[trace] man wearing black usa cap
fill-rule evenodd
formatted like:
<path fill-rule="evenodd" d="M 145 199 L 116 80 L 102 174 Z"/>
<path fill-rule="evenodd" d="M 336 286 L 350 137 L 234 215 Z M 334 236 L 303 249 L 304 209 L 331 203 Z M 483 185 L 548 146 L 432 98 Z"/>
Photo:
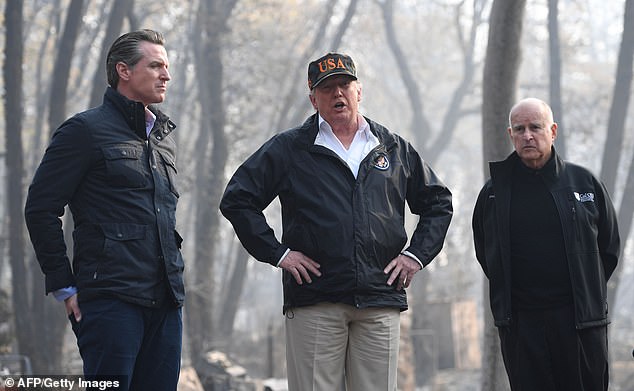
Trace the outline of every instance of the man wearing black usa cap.
<path fill-rule="evenodd" d="M 347 55 L 329 53 L 308 65 L 309 99 L 316 111 L 303 125 L 278 134 L 266 142 L 241 165 L 228 183 L 220 205 L 221 212 L 232 224 L 241 242 L 255 259 L 283 268 L 284 310 L 286 317 L 287 361 L 289 391 L 338 391 L 396 390 L 400 312 L 407 309 L 406 289 L 417 271 L 432 261 L 442 248 L 452 214 L 451 193 L 409 143 L 358 112 L 361 90 L 353 60 Z M 283 233 L 279 242 L 262 211 L 277 197 L 281 200 Z M 405 204 L 420 218 L 408 247 L 404 219 Z"/>

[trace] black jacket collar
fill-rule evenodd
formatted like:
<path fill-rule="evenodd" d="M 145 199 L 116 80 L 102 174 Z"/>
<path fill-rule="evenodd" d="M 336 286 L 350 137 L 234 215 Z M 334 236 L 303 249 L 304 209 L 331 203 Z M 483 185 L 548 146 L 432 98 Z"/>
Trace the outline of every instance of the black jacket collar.
<path fill-rule="evenodd" d="M 493 162 L 489 163 L 491 178 L 495 177 L 498 180 L 510 180 L 514 168 L 518 167 L 535 172 L 539 172 L 541 174 L 548 184 L 552 184 L 558 180 L 565 166 L 564 162 L 556 152 L 555 148 L 552 147 L 551 159 L 539 170 L 534 170 L 524 165 L 516 151 L 512 152 L 505 160 Z"/>
<path fill-rule="evenodd" d="M 109 86 L 104 95 L 104 104 L 112 104 L 116 109 L 122 113 L 126 121 L 130 127 L 140 138 L 147 139 L 146 132 L 145 107 L 141 102 L 131 100 L 121 94 L 113 88 Z M 177 127 L 173 122 L 168 119 L 170 118 L 154 106 L 149 104 L 148 108 L 156 117 L 155 127 L 167 123 L 166 129 L 163 133 L 169 133 Z"/>

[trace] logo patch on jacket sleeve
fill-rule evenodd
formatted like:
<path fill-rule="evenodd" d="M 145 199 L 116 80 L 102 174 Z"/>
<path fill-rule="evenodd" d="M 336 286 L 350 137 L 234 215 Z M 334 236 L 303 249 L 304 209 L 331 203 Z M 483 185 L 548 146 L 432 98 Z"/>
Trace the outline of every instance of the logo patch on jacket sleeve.
<path fill-rule="evenodd" d="M 373 163 L 374 167 L 380 170 L 386 170 L 390 167 L 390 163 L 386 154 L 382 153 L 378 153 L 374 158 L 374 162 Z"/>
<path fill-rule="evenodd" d="M 594 202 L 595 194 L 590 192 L 584 193 L 582 193 L 574 192 L 575 199 L 580 202 Z"/>

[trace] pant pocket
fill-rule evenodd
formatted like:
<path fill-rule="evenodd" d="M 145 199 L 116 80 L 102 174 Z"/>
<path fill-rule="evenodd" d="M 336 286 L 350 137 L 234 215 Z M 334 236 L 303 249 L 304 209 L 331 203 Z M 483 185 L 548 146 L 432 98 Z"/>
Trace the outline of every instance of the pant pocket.
<path fill-rule="evenodd" d="M 79 323 L 75 318 L 74 313 L 72 313 L 68 315 L 68 318 L 71 325 L 72 330 L 76 337 L 78 337 L 78 333 L 80 324 Z"/>

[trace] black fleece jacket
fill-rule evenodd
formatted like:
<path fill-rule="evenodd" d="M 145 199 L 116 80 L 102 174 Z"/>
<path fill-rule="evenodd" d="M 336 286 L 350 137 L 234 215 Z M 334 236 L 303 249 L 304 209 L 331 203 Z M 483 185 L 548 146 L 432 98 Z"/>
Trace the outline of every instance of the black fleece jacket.
<path fill-rule="evenodd" d="M 620 241 L 615 210 L 604 186 L 587 169 L 560 159 L 553 148 L 555 163 L 541 174 L 555 203 L 561 224 L 571 283 L 577 329 L 604 325 L 608 324 L 607 291 L 607 282 L 616 267 L 620 252 Z M 496 326 L 508 326 L 512 322 L 510 246 L 510 211 L 513 167 L 518 163 L 519 157 L 515 151 L 504 161 L 490 163 L 491 178 L 485 184 L 478 197 L 473 214 L 472 224 L 476 256 L 489 281 L 491 307 Z"/>

